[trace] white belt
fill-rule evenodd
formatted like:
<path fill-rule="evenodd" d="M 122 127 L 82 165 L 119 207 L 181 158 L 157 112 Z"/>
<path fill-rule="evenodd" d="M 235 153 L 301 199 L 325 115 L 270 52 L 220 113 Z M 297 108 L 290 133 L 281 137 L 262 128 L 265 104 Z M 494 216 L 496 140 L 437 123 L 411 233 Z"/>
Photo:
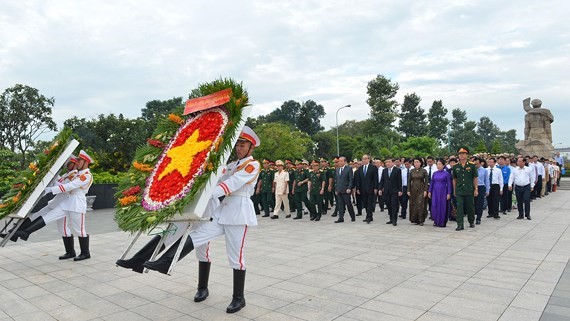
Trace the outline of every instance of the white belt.
<path fill-rule="evenodd" d="M 239 197 L 250 197 L 251 195 L 249 193 L 245 192 L 233 192 L 229 194 L 228 197 L 238 196 Z"/>

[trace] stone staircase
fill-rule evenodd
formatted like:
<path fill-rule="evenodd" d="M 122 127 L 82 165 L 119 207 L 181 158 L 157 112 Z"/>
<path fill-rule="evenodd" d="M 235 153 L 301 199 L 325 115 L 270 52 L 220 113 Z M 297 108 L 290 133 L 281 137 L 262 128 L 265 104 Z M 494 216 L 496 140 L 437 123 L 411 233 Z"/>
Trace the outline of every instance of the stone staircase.
<path fill-rule="evenodd" d="M 568 177 L 562 177 L 560 181 L 560 186 L 558 186 L 557 190 L 570 190 L 570 178 Z"/>

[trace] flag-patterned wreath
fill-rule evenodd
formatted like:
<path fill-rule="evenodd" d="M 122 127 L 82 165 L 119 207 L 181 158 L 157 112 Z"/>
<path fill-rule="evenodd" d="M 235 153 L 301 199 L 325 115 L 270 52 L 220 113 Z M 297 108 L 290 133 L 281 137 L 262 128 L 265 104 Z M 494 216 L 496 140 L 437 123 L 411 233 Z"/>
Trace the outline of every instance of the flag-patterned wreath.
<path fill-rule="evenodd" d="M 49 147 L 37 155 L 34 161 L 30 163 L 26 169 L 21 171 L 19 175 L 14 181 L 11 188 L 3 197 L 0 206 L 0 219 L 12 213 L 14 213 L 25 203 L 36 187 L 42 180 L 53 165 L 64 151 L 69 141 L 73 139 L 72 132 L 69 128 L 64 128 L 52 141 Z"/>
<path fill-rule="evenodd" d="M 222 155 L 229 149 L 232 149 L 231 142 L 237 133 L 237 128 L 242 116 L 242 108 L 248 105 L 248 95 L 241 85 L 230 79 L 221 79 L 200 85 L 191 94 L 185 108 L 180 107 L 159 122 L 156 129 L 145 145 L 139 148 L 127 176 L 119 184 L 118 191 L 115 195 L 117 199 L 115 219 L 122 230 L 132 232 L 149 230 L 182 211 L 204 187 L 211 175 L 220 165 Z"/>

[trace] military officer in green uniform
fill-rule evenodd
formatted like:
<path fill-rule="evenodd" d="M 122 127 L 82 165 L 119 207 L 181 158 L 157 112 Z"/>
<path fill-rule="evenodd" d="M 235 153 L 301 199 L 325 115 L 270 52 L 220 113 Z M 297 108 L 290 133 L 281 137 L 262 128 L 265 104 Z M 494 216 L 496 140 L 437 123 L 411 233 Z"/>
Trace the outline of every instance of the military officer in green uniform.
<path fill-rule="evenodd" d="M 331 207 L 333 202 L 332 197 L 332 188 L 330 193 L 329 191 L 329 187 L 332 183 L 334 175 L 334 170 L 332 170 L 332 176 L 328 165 L 329 165 L 327 160 L 321 157 L 320 161 L 320 165 L 321 165 L 320 169 L 323 171 L 325 183 L 325 187 L 323 196 L 323 200 L 322 215 L 326 215 L 329 208 L 329 204 Z"/>
<path fill-rule="evenodd" d="M 295 177 L 296 170 L 292 160 L 290 159 L 286 159 L 285 161 L 286 169 L 289 174 L 289 183 L 288 181 L 289 187 L 289 194 L 288 194 L 290 209 L 290 213 L 294 213 L 296 210 L 295 198 L 294 197 L 293 188 Z"/>
<path fill-rule="evenodd" d="M 273 173 L 269 168 L 270 163 L 266 158 L 263 162 L 263 168 L 260 172 L 258 180 L 258 184 L 256 194 L 260 195 L 261 203 L 264 214 L 262 217 L 269 217 L 271 203 L 272 201 L 272 187 L 274 178 Z"/>
<path fill-rule="evenodd" d="M 275 197 L 275 193 L 272 192 L 271 194 L 270 207 L 270 211 L 273 212 L 275 211 L 275 205 L 276 201 Z M 275 164 L 275 162 L 271 161 L 270 162 L 270 170 L 273 176 L 272 177 L 274 178 L 277 171 Z"/>
<path fill-rule="evenodd" d="M 458 148 L 458 154 L 459 162 L 453 166 L 452 171 L 454 192 L 457 202 L 457 226 L 456 231 L 464 230 L 464 215 L 467 214 L 468 220 L 471 228 L 475 228 L 474 219 L 474 199 L 478 194 L 478 172 L 475 165 L 467 160 L 467 156 L 469 152 L 468 148 L 464 147 Z"/>
<path fill-rule="evenodd" d="M 334 205 L 335 207 L 333 212 L 332 217 L 336 217 L 338 214 L 338 195 L 335 194 L 336 177 L 335 173 L 338 168 L 338 163 L 339 159 L 340 158 L 336 157 L 332 160 L 334 165 L 330 170 L 332 171 L 332 185 L 329 186 L 328 189 L 332 194 L 334 199 Z M 331 203 L 331 208 L 332 206 L 332 201 Z"/>
<path fill-rule="evenodd" d="M 309 174 L 308 170 L 304 169 L 304 164 L 308 161 L 302 160 L 304 161 L 297 161 L 296 163 L 297 169 L 295 173 L 295 178 L 293 186 L 293 191 L 295 199 L 297 215 L 294 219 L 302 219 L 303 211 L 303 202 L 311 214 L 309 215 L 312 217 L 316 216 L 314 208 L 307 196 L 308 190 Z"/>
<path fill-rule="evenodd" d="M 326 172 L 319 168 L 319 163 L 317 160 L 313 160 L 311 164 L 312 170 L 309 174 L 309 189 L 310 201 L 315 209 L 315 215 L 311 216 L 310 220 L 320 221 L 321 215 L 325 209 L 323 207 L 323 198 L 325 190 L 326 180 Z"/>

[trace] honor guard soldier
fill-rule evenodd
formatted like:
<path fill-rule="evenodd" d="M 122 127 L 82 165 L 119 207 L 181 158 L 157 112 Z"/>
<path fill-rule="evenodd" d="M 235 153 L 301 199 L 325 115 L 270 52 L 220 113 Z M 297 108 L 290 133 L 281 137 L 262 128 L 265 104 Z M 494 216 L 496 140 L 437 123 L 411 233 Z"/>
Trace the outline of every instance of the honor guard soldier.
<path fill-rule="evenodd" d="M 264 158 L 263 163 L 263 168 L 260 173 L 257 185 L 257 189 L 256 194 L 260 195 L 262 207 L 264 214 L 262 217 L 269 217 L 270 209 L 272 202 L 273 195 L 272 190 L 272 186 L 274 178 L 272 169 L 270 171 L 270 161 Z"/>
<path fill-rule="evenodd" d="M 325 189 L 326 174 L 323 170 L 319 169 L 319 161 L 313 160 L 311 164 L 312 168 L 312 172 L 309 173 L 309 189 L 310 201 L 313 205 L 314 213 L 311 214 L 310 220 L 320 221 L 323 208 L 323 197 Z"/>
<path fill-rule="evenodd" d="M 296 163 L 297 169 L 295 175 L 295 179 L 293 189 L 295 200 L 296 205 L 297 215 L 294 219 L 302 219 L 303 211 L 303 202 L 310 213 L 311 217 L 315 217 L 314 208 L 307 196 L 308 190 L 309 174 L 308 170 L 304 169 L 304 165 L 309 163 L 305 160 L 300 161 L 298 159 Z"/>
<path fill-rule="evenodd" d="M 67 225 L 67 217 L 64 217 L 56 221 L 59 232 L 62 236 L 63 241 L 66 252 L 65 254 L 59 257 L 60 260 L 74 258 L 76 255 L 74 248 L 74 240 L 70 230 Z M 68 194 L 64 193 L 57 195 L 49 201 L 47 205 L 38 211 L 29 215 L 22 223 L 19 229 L 22 230 L 26 229 L 34 220 L 41 216 L 44 216 L 52 210 L 65 199 L 68 197 Z M 73 155 L 71 155 L 66 162 L 67 172 L 61 176 L 58 175 L 50 186 L 60 183 L 66 183 L 72 180 L 77 173 L 76 166 L 77 158 Z M 11 239 L 13 242 L 17 241 L 18 237 L 15 234 Z M 5 234 L 0 236 L 5 238 L 6 234 Z"/>
<path fill-rule="evenodd" d="M 210 241 L 221 235 L 225 235 L 226 251 L 230 265 L 233 269 L 233 294 L 231 304 L 226 308 L 226 313 L 234 313 L 242 309 L 246 304 L 244 296 L 246 269 L 244 253 L 248 227 L 257 225 L 257 220 L 252 204 L 249 200 L 250 196 L 255 192 L 254 185 L 258 178 L 261 165 L 251 155 L 255 147 L 260 146 L 260 140 L 252 129 L 245 126 L 236 143 L 235 149 L 238 160 L 227 165 L 224 174 L 220 177 L 218 185 L 215 187 L 208 207 L 213 209 L 211 215 L 211 221 L 199 222 L 191 231 L 181 254 L 186 255 L 195 248 L 199 263 L 198 290 L 194 298 L 194 302 L 201 302 L 209 296 L 208 283 L 211 263 L 210 250 Z M 146 261 L 143 266 L 149 269 L 165 273 L 173 260 L 177 247 L 173 246 L 154 262 Z M 211 206 L 211 203 L 223 197 L 220 206 Z"/>
<path fill-rule="evenodd" d="M 464 215 L 467 214 L 468 220 L 471 228 L 475 228 L 474 205 L 474 197 L 478 197 L 478 172 L 476 166 L 467 160 L 467 156 L 469 153 L 468 147 L 462 147 L 458 149 L 458 155 L 459 161 L 452 169 L 454 193 L 456 195 L 457 205 L 457 226 L 456 230 L 459 231 L 464 229 Z"/>
<path fill-rule="evenodd" d="M 16 233 L 22 240 L 27 240 L 30 234 L 44 227 L 47 223 L 60 220 L 67 216 L 71 223 L 71 228 L 78 237 L 81 250 L 80 255 L 74 258 L 74 262 L 90 258 L 89 243 L 89 236 L 85 229 L 85 215 L 87 207 L 86 200 L 86 195 L 93 182 L 93 178 L 87 166 L 94 161 L 85 151 L 81 150 L 78 159 L 76 167 L 79 170 L 72 180 L 66 183 L 59 183 L 52 187 L 46 187 L 45 193 L 52 193 L 55 195 L 63 193 L 69 194 L 58 206 L 45 215 L 37 218 L 26 229 L 19 229 Z"/>

